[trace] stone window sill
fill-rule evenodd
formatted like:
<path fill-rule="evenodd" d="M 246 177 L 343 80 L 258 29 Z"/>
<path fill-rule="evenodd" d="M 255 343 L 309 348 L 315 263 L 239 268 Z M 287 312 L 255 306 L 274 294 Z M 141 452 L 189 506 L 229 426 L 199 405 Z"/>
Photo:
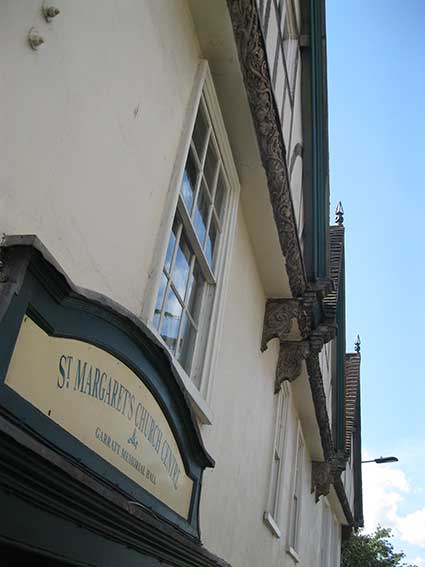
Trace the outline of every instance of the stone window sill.
<path fill-rule="evenodd" d="M 288 546 L 286 552 L 296 561 L 294 562 L 298 563 L 300 562 L 300 558 L 298 554 L 292 546 Z"/>
<path fill-rule="evenodd" d="M 271 514 L 269 512 L 265 511 L 263 516 L 263 520 L 265 524 L 276 538 L 279 539 L 281 538 L 281 532 L 275 520 Z"/>

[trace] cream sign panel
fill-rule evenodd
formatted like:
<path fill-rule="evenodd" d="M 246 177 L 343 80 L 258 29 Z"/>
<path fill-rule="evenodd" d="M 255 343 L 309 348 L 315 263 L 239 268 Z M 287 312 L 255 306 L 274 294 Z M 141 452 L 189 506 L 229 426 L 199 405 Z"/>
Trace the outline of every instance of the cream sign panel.
<path fill-rule="evenodd" d="M 119 470 L 182 516 L 188 519 L 193 482 L 186 474 L 181 456 L 169 424 L 154 397 L 133 371 L 106 351 L 78 340 L 50 337 L 29 318 L 25 316 L 17 341 L 6 379 L 6 384 L 51 419 Z"/>

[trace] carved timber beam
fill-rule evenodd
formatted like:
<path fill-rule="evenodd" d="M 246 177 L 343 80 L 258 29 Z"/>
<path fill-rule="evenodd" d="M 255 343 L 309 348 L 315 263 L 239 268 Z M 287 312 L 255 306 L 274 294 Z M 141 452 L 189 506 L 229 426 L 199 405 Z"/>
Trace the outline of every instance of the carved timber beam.
<path fill-rule="evenodd" d="M 251 0 L 227 0 L 228 9 L 230 15 L 242 73 L 256 133 L 259 150 L 267 178 L 270 200 L 291 290 L 294 297 L 301 297 L 306 288 L 306 280 L 294 209 L 290 189 L 285 147 L 279 113 L 275 102 L 265 45 L 255 1 Z"/>

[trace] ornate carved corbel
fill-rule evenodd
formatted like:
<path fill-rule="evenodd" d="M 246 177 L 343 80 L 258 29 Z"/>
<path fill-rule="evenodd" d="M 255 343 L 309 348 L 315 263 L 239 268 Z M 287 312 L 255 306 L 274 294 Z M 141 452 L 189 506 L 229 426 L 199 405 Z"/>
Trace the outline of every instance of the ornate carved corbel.
<path fill-rule="evenodd" d="M 330 463 L 325 461 L 324 462 L 312 461 L 312 478 L 311 493 L 315 492 L 315 498 L 316 504 L 319 500 L 320 496 L 325 496 L 329 494 L 332 481 L 332 468 Z"/>
<path fill-rule="evenodd" d="M 296 322 L 298 326 L 298 334 L 297 339 L 306 338 L 310 330 L 310 320 L 308 315 L 304 309 L 303 304 L 300 300 L 294 299 L 268 299 L 266 303 L 261 349 L 264 352 L 267 348 L 267 343 L 274 338 L 279 338 L 281 343 L 288 340 L 288 337 L 294 329 L 294 323 Z"/>
<path fill-rule="evenodd" d="M 275 391 L 278 392 L 283 381 L 287 381 L 292 382 L 300 375 L 303 361 L 307 356 L 309 352 L 309 344 L 305 341 L 298 342 L 281 342 L 279 357 L 276 370 Z"/>
<path fill-rule="evenodd" d="M 266 350 L 268 342 L 274 338 L 278 338 L 280 342 L 280 349 L 276 372 L 275 390 L 278 391 L 283 381 L 289 381 L 291 382 L 297 378 L 301 372 L 302 361 L 305 359 L 309 352 L 309 343 L 306 339 L 311 331 L 311 324 L 309 315 L 304 306 L 303 300 L 293 299 L 269 299 L 266 303 L 261 350 Z"/>
<path fill-rule="evenodd" d="M 333 325 L 322 324 L 313 330 L 314 312 L 315 306 L 318 305 L 314 290 L 306 291 L 305 297 L 298 299 L 268 299 L 266 303 L 261 348 L 262 352 L 266 350 L 268 342 L 274 338 L 278 338 L 280 342 L 280 352 L 276 372 L 276 391 L 278 390 L 282 382 L 286 380 L 291 381 L 295 380 L 300 374 L 302 361 L 311 354 L 318 354 L 322 349 L 324 344 L 334 337 L 337 328 Z"/>
<path fill-rule="evenodd" d="M 330 461 L 325 461 L 321 462 L 315 461 L 312 462 L 312 480 L 311 493 L 315 492 L 315 499 L 317 503 L 320 497 L 329 494 L 331 485 L 335 485 L 340 480 L 341 474 L 345 469 L 346 465 L 346 461 L 343 452 L 334 453 Z"/>

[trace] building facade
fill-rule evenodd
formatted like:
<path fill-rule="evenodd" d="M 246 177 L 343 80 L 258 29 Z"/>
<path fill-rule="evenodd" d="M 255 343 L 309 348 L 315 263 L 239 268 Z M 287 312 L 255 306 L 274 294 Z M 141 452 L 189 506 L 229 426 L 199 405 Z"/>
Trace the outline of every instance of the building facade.
<path fill-rule="evenodd" d="M 325 9 L 322 0 L 175 0 L 75 1 L 7 0 L 0 5 L 3 90 L 0 201 L 0 449 L 4 465 L 0 473 L 0 497 L 6 520 L 0 528 L 0 555 L 11 564 L 18 558 L 55 565 L 200 565 L 329 567 L 339 565 L 341 539 L 362 522 L 360 420 L 360 351 L 346 354 L 344 232 L 341 207 L 335 225 L 329 226 L 329 192 Z"/>

